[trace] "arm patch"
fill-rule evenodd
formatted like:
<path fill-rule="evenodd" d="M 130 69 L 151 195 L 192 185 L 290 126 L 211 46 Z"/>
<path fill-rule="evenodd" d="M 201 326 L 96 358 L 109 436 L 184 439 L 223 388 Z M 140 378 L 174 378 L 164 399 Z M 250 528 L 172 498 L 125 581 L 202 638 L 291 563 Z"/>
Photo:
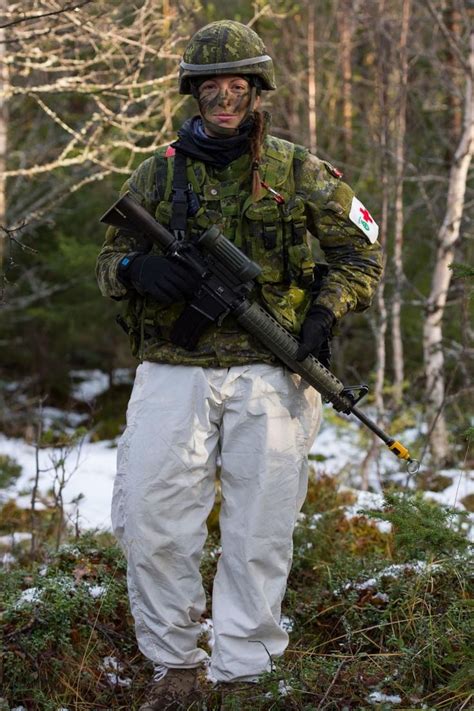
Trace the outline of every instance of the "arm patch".
<path fill-rule="evenodd" d="M 379 231 L 378 225 L 363 204 L 354 196 L 352 200 L 349 218 L 363 233 L 370 243 L 374 244 L 377 239 Z"/>

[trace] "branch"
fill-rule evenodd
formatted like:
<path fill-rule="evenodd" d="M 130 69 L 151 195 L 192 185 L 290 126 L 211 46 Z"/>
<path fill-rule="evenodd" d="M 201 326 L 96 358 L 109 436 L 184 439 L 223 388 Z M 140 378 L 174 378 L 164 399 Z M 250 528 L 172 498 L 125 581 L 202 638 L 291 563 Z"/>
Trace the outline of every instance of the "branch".
<path fill-rule="evenodd" d="M 427 8 L 432 16 L 435 20 L 441 32 L 450 46 L 454 54 L 457 58 L 460 64 L 466 73 L 470 74 L 470 66 L 465 60 L 459 47 L 455 41 L 452 34 L 436 10 L 431 0 L 425 0 Z"/>
<path fill-rule="evenodd" d="M 0 24 L 0 29 L 10 27 L 25 22 L 34 21 L 41 18 L 48 17 L 61 14 L 68 11 L 78 9 L 90 3 L 94 0 L 84 0 L 83 2 L 75 5 L 69 5 L 59 10 L 35 15 L 27 16 L 17 20 L 1 25 Z"/>

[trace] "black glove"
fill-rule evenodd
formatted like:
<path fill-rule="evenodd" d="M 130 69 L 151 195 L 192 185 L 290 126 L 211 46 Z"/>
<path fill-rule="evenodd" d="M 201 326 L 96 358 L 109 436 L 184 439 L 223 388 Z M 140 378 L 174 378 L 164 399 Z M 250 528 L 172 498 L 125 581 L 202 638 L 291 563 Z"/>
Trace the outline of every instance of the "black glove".
<path fill-rule="evenodd" d="M 331 330 L 336 320 L 334 315 L 331 310 L 321 305 L 312 305 L 306 317 L 300 330 L 300 344 L 295 357 L 297 361 L 303 361 L 310 353 L 315 357 L 319 359 L 322 364 L 328 367 L 330 358 L 329 342 L 331 337 Z"/>
<path fill-rule="evenodd" d="M 148 294 L 158 302 L 164 305 L 169 305 L 174 302 L 189 298 L 197 288 L 200 279 L 196 274 L 188 270 L 181 264 L 165 256 L 137 253 L 132 253 L 123 258 L 119 264 L 118 271 L 118 278 L 128 289 L 131 285 L 141 294 Z"/>

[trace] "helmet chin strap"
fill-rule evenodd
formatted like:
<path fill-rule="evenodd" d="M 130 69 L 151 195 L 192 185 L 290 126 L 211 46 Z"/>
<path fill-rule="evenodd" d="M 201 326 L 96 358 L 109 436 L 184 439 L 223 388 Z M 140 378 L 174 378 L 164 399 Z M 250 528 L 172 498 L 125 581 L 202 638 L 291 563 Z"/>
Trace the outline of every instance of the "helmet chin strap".
<path fill-rule="evenodd" d="M 202 121 L 204 126 L 210 133 L 223 138 L 235 136 L 239 134 L 239 129 L 253 111 L 257 95 L 257 87 L 252 85 L 251 89 L 249 106 L 246 112 L 238 126 L 234 128 L 229 128 L 217 125 L 211 122 L 205 118 L 200 110 Z M 199 109 L 200 109 L 199 99 L 198 101 Z"/>

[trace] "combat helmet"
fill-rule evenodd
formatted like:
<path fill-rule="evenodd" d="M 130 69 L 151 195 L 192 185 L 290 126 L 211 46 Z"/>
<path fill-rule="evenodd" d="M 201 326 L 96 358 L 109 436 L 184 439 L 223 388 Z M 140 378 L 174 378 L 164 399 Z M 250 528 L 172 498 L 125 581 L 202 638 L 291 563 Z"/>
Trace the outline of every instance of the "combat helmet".
<path fill-rule="evenodd" d="M 179 70 L 179 94 L 193 94 L 193 80 L 210 76 L 233 74 L 244 75 L 257 78 L 259 89 L 274 90 L 276 86 L 272 59 L 266 52 L 265 45 L 257 33 L 247 26 L 233 20 L 222 20 L 208 24 L 193 35 L 184 53 Z"/>

